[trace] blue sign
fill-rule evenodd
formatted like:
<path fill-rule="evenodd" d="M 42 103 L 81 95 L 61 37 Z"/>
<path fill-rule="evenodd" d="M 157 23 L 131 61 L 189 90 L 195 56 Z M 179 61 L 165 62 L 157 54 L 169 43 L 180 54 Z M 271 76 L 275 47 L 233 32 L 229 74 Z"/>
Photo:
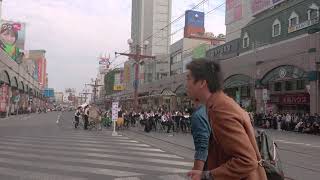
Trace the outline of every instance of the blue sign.
<path fill-rule="evenodd" d="M 38 81 L 39 80 L 38 73 L 38 65 L 39 64 L 35 63 L 35 67 L 34 71 L 33 78 Z"/>
<path fill-rule="evenodd" d="M 139 84 L 139 80 L 134 80 L 133 83 L 133 87 L 136 89 L 137 88 Z"/>
<path fill-rule="evenodd" d="M 44 90 L 44 96 L 47 97 L 54 97 L 54 89 L 51 88 L 49 89 L 50 88 Z"/>
<path fill-rule="evenodd" d="M 195 11 L 191 10 L 187 10 L 185 14 L 185 25 L 186 27 L 191 26 L 193 27 L 204 28 L 204 22 L 205 16 L 204 12 Z"/>

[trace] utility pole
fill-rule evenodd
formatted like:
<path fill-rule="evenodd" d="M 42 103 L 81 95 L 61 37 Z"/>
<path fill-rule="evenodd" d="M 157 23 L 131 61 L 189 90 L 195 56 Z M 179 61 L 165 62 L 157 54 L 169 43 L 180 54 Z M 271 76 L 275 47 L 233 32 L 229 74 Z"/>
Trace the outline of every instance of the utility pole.
<path fill-rule="evenodd" d="M 104 85 L 100 85 L 98 84 L 99 80 L 96 78 L 94 81 L 92 78 L 92 83 L 94 84 L 85 84 L 92 87 L 93 89 L 93 93 L 92 91 L 93 95 L 93 103 L 97 102 L 96 101 L 98 88 L 97 90 L 97 88 L 102 86 Z"/>
<path fill-rule="evenodd" d="M 89 89 L 85 89 L 84 88 L 83 93 L 80 94 L 84 95 L 85 104 L 87 101 L 87 96 L 90 94 L 93 94 L 91 93 L 89 93 L 88 90 Z"/>
<path fill-rule="evenodd" d="M 128 43 L 130 47 L 130 50 L 135 50 L 135 53 L 121 53 L 115 52 L 115 55 L 119 55 L 126 56 L 135 61 L 135 79 L 133 83 L 134 89 L 134 109 L 137 110 L 139 104 L 138 103 L 138 97 L 139 79 L 139 64 L 143 62 L 144 59 L 155 59 L 155 56 L 143 55 L 141 54 L 141 50 L 144 49 L 145 51 L 149 43 L 150 42 L 146 41 L 144 42 L 144 46 L 142 47 L 138 44 L 134 46 L 131 44 L 133 44 L 133 40 L 129 38 Z"/>

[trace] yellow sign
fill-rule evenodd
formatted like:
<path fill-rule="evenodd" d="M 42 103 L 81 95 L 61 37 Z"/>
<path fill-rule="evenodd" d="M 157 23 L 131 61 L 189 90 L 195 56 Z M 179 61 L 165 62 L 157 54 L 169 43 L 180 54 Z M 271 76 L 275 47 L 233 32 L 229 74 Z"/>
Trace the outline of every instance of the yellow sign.
<path fill-rule="evenodd" d="M 124 82 L 127 83 L 130 81 L 130 64 L 125 64 L 124 67 Z"/>
<path fill-rule="evenodd" d="M 124 90 L 124 86 L 122 85 L 115 85 L 113 88 L 114 91 L 120 91 Z"/>

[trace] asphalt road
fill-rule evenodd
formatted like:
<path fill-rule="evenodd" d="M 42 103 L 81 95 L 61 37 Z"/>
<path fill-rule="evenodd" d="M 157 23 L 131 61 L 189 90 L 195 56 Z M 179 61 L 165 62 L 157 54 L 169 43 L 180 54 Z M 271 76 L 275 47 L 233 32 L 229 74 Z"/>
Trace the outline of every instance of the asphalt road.
<path fill-rule="evenodd" d="M 115 137 L 111 137 L 111 130 L 105 129 L 101 131 L 85 131 L 81 129 L 73 130 L 72 123 L 72 119 L 73 113 L 67 112 L 63 114 L 59 125 L 55 124 L 59 113 L 53 112 L 45 114 L 35 114 L 27 116 L 14 116 L 8 119 L 0 119 L 0 179 L 7 180 L 26 180 L 35 179 L 44 180 L 48 179 L 52 180 L 56 180 L 113 179 L 137 180 L 152 179 L 173 179 L 175 180 L 186 179 L 186 172 L 192 167 L 193 149 L 192 138 L 190 134 L 170 134 L 154 132 L 150 133 L 146 133 L 138 128 L 118 132 L 123 136 Z M 320 176 L 320 136 L 309 135 L 278 131 L 268 131 L 278 144 L 280 149 L 279 153 L 282 161 L 286 176 L 292 179 L 299 180 L 318 180 Z"/>
<path fill-rule="evenodd" d="M 283 168 L 287 179 L 302 180 L 320 180 L 320 136 L 302 134 L 291 132 L 279 131 L 271 130 L 267 130 L 268 134 L 275 140 L 278 145 L 279 149 L 279 155 L 281 159 Z M 160 148 L 164 150 L 181 156 L 187 159 L 192 159 L 193 155 L 194 148 L 191 134 L 169 134 L 156 132 L 146 133 L 143 132 L 142 129 L 133 129 L 129 131 L 123 133 L 127 135 L 127 136 L 132 137 L 139 139 L 143 142 L 149 142 L 153 145 Z"/>
<path fill-rule="evenodd" d="M 55 112 L 44 114 L 34 114 L 27 116 L 18 116 L 0 120 L 0 179 L 3 180 L 69 180 L 86 180 L 84 179 L 103 180 L 134 180 L 157 179 L 186 179 L 186 173 L 192 167 L 192 162 L 182 157 L 165 151 L 159 148 L 137 140 L 133 137 L 120 136 L 116 137 L 111 136 L 111 130 L 104 129 L 101 131 L 85 131 L 82 129 L 73 129 L 72 124 L 73 113 L 67 112 L 63 114 L 59 125 L 55 124 L 59 113 Z"/>

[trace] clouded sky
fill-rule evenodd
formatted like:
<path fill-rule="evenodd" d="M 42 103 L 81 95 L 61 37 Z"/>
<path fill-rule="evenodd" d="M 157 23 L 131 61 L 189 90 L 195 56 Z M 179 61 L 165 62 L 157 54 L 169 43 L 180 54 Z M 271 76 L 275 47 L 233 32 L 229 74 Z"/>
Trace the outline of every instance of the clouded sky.
<path fill-rule="evenodd" d="M 9 20 L 17 20 L 27 23 L 26 49 L 44 49 L 48 52 L 46 53 L 49 78 L 49 86 L 56 89 L 56 91 L 62 91 L 66 88 L 76 88 L 79 92 L 84 88 L 84 84 L 90 82 L 90 79 L 96 77 L 97 73 L 98 63 L 97 57 L 102 53 L 109 53 L 113 56 L 115 51 L 124 51 L 128 49 L 127 40 L 130 36 L 131 24 L 131 0 L 26 0 L 3 0 L 2 13 L 2 18 Z M 216 34 L 225 33 L 224 18 L 224 11 L 225 7 L 224 5 L 206 16 L 206 31 Z M 173 0 L 172 19 L 180 16 L 186 10 L 191 8 L 202 0 Z M 224 0 L 211 0 L 197 9 L 207 12 L 224 3 Z M 183 19 L 172 25 L 172 33 L 184 26 L 184 20 Z M 171 38 L 175 40 L 182 38 L 183 31 L 180 31 Z M 126 58 L 118 58 L 116 64 L 123 62 Z"/>

